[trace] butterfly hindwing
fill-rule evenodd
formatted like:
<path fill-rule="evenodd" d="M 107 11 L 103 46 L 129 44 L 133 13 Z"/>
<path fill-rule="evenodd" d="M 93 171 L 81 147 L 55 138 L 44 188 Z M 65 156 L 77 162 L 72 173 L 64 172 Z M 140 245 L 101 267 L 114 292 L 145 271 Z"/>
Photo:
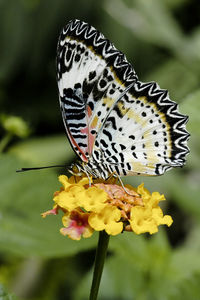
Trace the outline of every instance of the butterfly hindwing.
<path fill-rule="evenodd" d="M 180 114 L 177 110 L 177 104 L 169 99 L 168 94 L 166 90 L 161 90 L 156 83 L 142 83 L 137 81 L 130 89 L 115 105 L 107 118 L 96 139 L 93 154 L 96 160 L 103 161 L 109 165 L 111 170 L 123 176 L 136 174 L 141 175 L 160 175 L 172 167 L 182 166 L 185 162 L 185 156 L 188 152 L 187 142 L 188 134 L 185 128 L 185 124 L 187 117 Z M 101 152 L 101 156 L 97 155 Z"/>

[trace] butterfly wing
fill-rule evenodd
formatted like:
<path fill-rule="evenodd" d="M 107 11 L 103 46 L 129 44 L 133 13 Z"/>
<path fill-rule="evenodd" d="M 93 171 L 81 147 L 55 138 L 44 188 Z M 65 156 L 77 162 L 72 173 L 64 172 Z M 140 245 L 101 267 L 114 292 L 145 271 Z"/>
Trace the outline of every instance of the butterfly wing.
<path fill-rule="evenodd" d="M 188 133 L 186 127 L 187 117 L 179 113 L 177 109 L 177 104 L 169 99 L 167 91 L 161 90 L 156 83 L 143 83 L 138 80 L 135 72 L 122 53 L 98 31 L 87 23 L 76 20 L 68 23 L 61 33 L 58 45 L 57 63 L 60 104 L 64 122 L 68 137 L 75 151 L 83 161 L 92 163 L 101 170 L 106 169 L 111 173 L 116 172 L 120 175 L 144 174 L 149 175 L 160 175 L 172 167 L 181 166 L 185 163 L 185 157 L 189 150 L 187 146 Z"/>
<path fill-rule="evenodd" d="M 87 162 L 93 151 L 94 142 L 96 138 L 97 134 L 116 101 L 127 88 L 131 84 L 137 80 L 137 76 L 131 65 L 127 61 L 123 53 L 117 50 L 112 43 L 93 27 L 84 22 L 77 20 L 69 22 L 61 33 L 58 44 L 57 55 L 57 68 L 60 103 L 63 119 L 67 134 L 72 146 L 75 151 L 83 161 Z"/>
<path fill-rule="evenodd" d="M 187 140 L 189 136 L 185 125 L 188 118 L 177 111 L 177 104 L 169 99 L 167 90 L 161 90 L 156 83 L 143 83 L 138 80 L 120 100 L 116 102 L 112 110 L 107 117 L 96 139 L 93 151 L 94 160 L 99 162 L 103 161 L 105 166 L 108 166 L 110 172 L 116 172 L 122 176 L 138 174 L 139 175 L 160 175 L 170 168 L 181 166 L 185 163 L 185 157 L 189 150 L 187 146 Z"/>

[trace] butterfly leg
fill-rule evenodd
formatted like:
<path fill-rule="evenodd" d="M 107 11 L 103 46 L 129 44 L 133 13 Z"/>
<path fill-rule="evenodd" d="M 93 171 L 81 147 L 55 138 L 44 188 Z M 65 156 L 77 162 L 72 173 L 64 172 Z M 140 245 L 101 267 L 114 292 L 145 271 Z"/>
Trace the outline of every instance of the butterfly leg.
<path fill-rule="evenodd" d="M 115 174 L 117 177 L 122 187 L 127 194 L 132 196 L 133 195 L 129 193 L 125 187 L 122 181 L 120 176 L 115 172 Z"/>
<path fill-rule="evenodd" d="M 113 172 L 109 174 L 109 175 L 106 179 L 106 181 L 111 179 L 114 178 L 115 178 L 115 184 L 116 182 L 117 184 L 118 178 L 115 171 L 113 171 Z"/>
<path fill-rule="evenodd" d="M 84 164 L 82 165 L 84 172 L 88 178 L 89 182 L 89 187 L 93 186 L 92 185 L 91 179 L 86 169 Z"/>

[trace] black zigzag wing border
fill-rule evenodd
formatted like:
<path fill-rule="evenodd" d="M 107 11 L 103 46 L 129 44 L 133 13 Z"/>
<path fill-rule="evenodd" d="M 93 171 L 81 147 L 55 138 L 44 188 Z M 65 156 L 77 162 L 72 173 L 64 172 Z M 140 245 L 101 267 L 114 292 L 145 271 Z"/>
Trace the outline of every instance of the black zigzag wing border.
<path fill-rule="evenodd" d="M 112 67 L 116 75 L 119 79 L 125 86 L 129 86 L 133 82 L 137 81 L 138 78 L 134 70 L 132 65 L 128 62 L 125 56 L 121 51 L 117 50 L 115 46 L 107 39 L 105 38 L 103 34 L 87 23 L 79 20 L 71 20 L 63 29 L 60 36 L 58 43 L 57 54 L 58 52 L 57 59 L 57 71 L 58 81 L 62 77 L 62 73 L 66 72 L 65 71 L 64 66 L 65 65 L 59 66 L 59 56 L 62 51 L 65 44 L 65 39 L 67 36 L 83 43 L 92 48 L 96 54 L 101 56 L 106 62 L 108 66 Z"/>
<path fill-rule="evenodd" d="M 146 96 L 148 102 L 155 104 L 158 110 L 164 114 L 167 122 L 170 128 L 170 136 L 172 144 L 172 149 L 171 160 L 172 166 L 181 166 L 185 164 L 185 157 L 190 151 L 187 145 L 187 141 L 190 135 L 186 129 L 186 124 L 188 120 L 188 116 L 181 114 L 178 110 L 178 104 L 170 99 L 167 90 L 160 89 L 159 85 L 155 82 L 151 82 L 145 83 L 138 81 L 134 85 L 134 90 L 133 88 L 129 91 L 137 98 L 141 96 Z M 162 166 L 162 168 L 167 169 L 170 167 L 168 166 Z"/>
<path fill-rule="evenodd" d="M 171 100 L 170 99 L 167 90 L 162 90 L 157 83 L 153 82 L 145 83 L 140 82 L 131 64 L 127 60 L 124 54 L 115 48 L 115 46 L 98 31 L 93 27 L 86 23 L 78 20 L 72 20 L 65 26 L 60 35 L 58 43 L 57 67 L 58 81 L 61 78 L 63 73 L 66 72 L 65 65 L 60 62 L 60 56 L 63 55 L 63 51 L 65 51 L 66 37 L 83 43 L 92 50 L 95 54 L 100 56 L 105 60 L 107 65 L 111 67 L 121 82 L 127 87 L 132 83 L 135 85 L 128 91 L 136 98 L 137 98 L 145 95 L 148 101 L 154 103 L 159 111 L 163 113 L 170 128 L 170 134 L 172 146 L 171 156 L 169 160 L 169 164 L 166 160 L 166 165 L 158 165 L 157 174 L 161 174 L 168 169 L 174 166 L 182 166 L 185 162 L 185 156 L 189 153 L 189 149 L 187 145 L 187 141 L 189 137 L 189 134 L 186 129 L 186 124 L 188 120 L 188 117 L 178 112 L 178 104 Z"/>

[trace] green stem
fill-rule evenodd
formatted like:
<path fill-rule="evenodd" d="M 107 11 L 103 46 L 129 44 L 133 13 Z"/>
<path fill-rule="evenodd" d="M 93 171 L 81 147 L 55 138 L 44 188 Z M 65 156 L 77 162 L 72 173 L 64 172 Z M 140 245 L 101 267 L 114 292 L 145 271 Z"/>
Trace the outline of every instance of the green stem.
<path fill-rule="evenodd" d="M 98 247 L 97 245 L 95 260 L 95 264 L 94 268 L 93 277 L 89 300 L 96 300 L 97 298 L 98 292 L 102 274 L 104 263 L 108 246 L 109 240 L 109 235 L 104 231 L 100 231 L 99 234 Z"/>
<path fill-rule="evenodd" d="M 0 153 L 2 153 L 5 148 L 10 141 L 12 137 L 12 134 L 11 133 L 7 133 L 2 139 L 0 142 Z"/>

